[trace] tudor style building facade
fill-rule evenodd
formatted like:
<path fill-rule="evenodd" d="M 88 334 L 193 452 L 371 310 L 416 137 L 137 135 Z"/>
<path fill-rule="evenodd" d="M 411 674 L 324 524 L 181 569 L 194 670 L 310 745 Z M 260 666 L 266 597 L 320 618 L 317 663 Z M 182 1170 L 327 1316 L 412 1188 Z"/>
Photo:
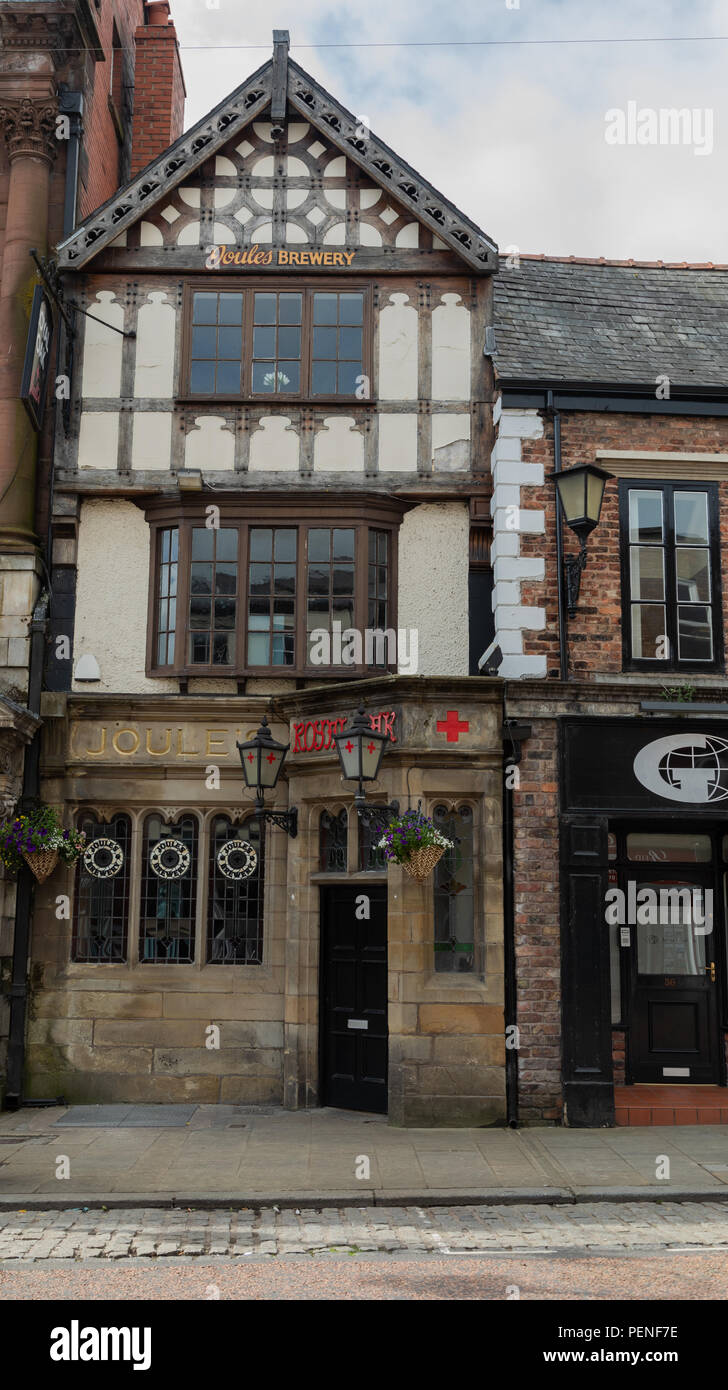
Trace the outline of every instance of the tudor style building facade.
<path fill-rule="evenodd" d="M 287 35 L 277 35 L 272 60 L 81 225 L 57 250 L 66 294 L 88 312 L 76 343 L 69 420 L 57 433 L 53 518 L 65 538 L 58 576 L 76 601 L 56 630 L 70 639 L 71 661 L 51 655 L 46 678 L 42 795 L 85 828 L 93 848 L 66 884 L 72 916 L 57 913 L 61 871 L 36 894 L 33 942 L 33 1013 L 27 1048 L 28 1094 L 83 1100 L 184 1100 L 340 1104 L 387 1111 L 395 1124 L 486 1123 L 505 1119 L 500 683 L 471 673 L 469 591 L 483 584 L 493 376 L 484 347 L 492 316 L 493 243 L 288 58 Z M 371 827 L 354 813 L 353 786 L 344 783 L 331 737 L 361 702 L 390 739 L 371 801 L 424 806 L 456 843 L 422 885 L 384 863 Z M 291 745 L 274 806 L 298 812 L 297 836 L 255 818 L 252 793 L 243 792 L 236 743 L 252 736 L 265 714 L 276 738 Z M 248 876 L 231 866 L 242 853 Z"/>

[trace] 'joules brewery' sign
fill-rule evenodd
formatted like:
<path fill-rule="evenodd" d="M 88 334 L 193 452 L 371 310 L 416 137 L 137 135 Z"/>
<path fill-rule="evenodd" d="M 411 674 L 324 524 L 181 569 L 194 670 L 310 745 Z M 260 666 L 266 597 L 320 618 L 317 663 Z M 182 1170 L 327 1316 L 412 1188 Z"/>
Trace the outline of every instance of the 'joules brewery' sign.
<path fill-rule="evenodd" d="M 337 250 L 321 249 L 295 250 L 287 248 L 262 248 L 256 244 L 244 249 L 222 245 L 207 247 L 205 268 L 215 270 L 227 267 L 240 267 L 256 269 L 272 266 L 279 267 L 299 267 L 350 268 L 357 254 L 356 250 Z"/>

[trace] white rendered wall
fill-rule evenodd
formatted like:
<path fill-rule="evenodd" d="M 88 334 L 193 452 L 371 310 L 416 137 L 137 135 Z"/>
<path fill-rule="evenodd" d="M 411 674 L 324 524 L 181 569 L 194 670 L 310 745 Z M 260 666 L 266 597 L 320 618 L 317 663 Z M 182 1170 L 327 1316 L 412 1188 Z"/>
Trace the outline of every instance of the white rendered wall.
<path fill-rule="evenodd" d="M 82 505 L 78 538 L 78 571 L 73 658 L 73 670 L 82 654 L 96 656 L 101 672 L 101 681 L 90 685 L 73 681 L 73 690 L 118 692 L 177 691 L 178 681 L 150 679 L 145 676 L 145 664 L 150 553 L 150 529 L 141 510 L 128 500 L 87 500 Z"/>
<path fill-rule="evenodd" d="M 467 502 L 420 504 L 405 515 L 399 533 L 398 567 L 399 585 L 397 627 L 418 630 L 418 674 L 427 676 L 467 675 L 469 646 L 468 625 L 469 516 Z"/>
<path fill-rule="evenodd" d="M 390 301 L 381 309 L 379 319 L 379 399 L 395 401 L 416 400 L 418 396 L 418 310 L 408 303 L 406 294 L 396 292 L 390 296 Z"/>
<path fill-rule="evenodd" d="M 445 293 L 441 303 L 432 311 L 432 401 L 469 400 L 471 392 L 470 312 L 457 293 Z"/>

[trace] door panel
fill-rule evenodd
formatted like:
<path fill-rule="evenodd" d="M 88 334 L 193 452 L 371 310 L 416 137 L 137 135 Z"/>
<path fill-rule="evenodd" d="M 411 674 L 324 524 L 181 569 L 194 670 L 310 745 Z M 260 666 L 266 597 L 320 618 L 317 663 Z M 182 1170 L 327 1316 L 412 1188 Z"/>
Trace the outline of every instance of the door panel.
<path fill-rule="evenodd" d="M 654 866 L 640 870 L 630 865 L 629 876 L 636 881 L 637 917 L 650 915 L 650 920 L 637 921 L 632 929 L 633 943 L 631 967 L 629 1069 L 632 1082 L 707 1083 L 720 1081 L 718 1045 L 717 923 L 709 909 L 714 886 L 711 873 L 694 869 L 656 872 Z M 644 889 L 650 890 L 650 899 L 642 895 Z"/>
<path fill-rule="evenodd" d="M 337 885 L 321 889 L 321 1104 L 380 1113 L 387 1112 L 387 894 L 386 885 Z M 369 920 L 359 920 L 356 915 L 356 901 L 365 893 L 369 900 Z"/>

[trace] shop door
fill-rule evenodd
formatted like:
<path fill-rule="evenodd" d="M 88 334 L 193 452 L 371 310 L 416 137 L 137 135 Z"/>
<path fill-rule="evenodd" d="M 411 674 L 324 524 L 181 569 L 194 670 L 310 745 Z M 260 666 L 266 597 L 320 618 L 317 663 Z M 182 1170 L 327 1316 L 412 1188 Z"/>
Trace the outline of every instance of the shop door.
<path fill-rule="evenodd" d="M 673 1084 L 719 1083 L 718 968 L 716 957 L 718 938 L 718 905 L 712 873 L 691 869 L 660 872 L 651 867 L 635 874 L 637 891 L 650 888 L 654 898 L 640 900 L 655 905 L 649 922 L 636 922 L 631 928 L 631 1006 L 629 1012 L 629 1081 Z M 637 918 L 645 913 L 638 907 Z"/>
<path fill-rule="evenodd" d="M 385 885 L 339 885 L 321 889 L 321 1104 L 356 1110 L 383 1113 L 387 1112 L 387 890 Z"/>

